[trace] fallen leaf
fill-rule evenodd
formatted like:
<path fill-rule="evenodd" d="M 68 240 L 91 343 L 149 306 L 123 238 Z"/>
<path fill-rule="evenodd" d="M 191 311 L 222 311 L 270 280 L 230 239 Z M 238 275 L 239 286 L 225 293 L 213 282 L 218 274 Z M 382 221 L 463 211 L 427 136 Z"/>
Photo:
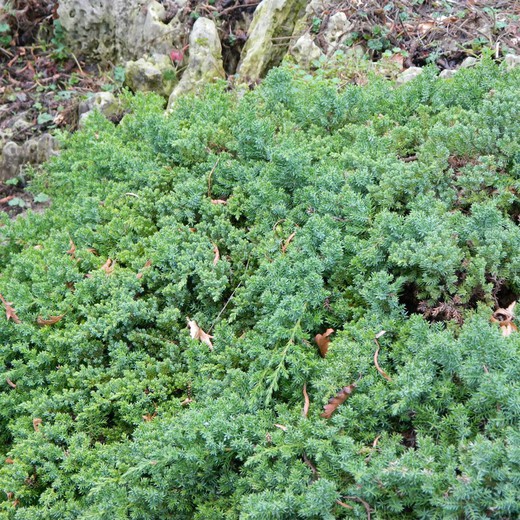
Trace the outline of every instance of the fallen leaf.
<path fill-rule="evenodd" d="M 9 386 L 14 389 L 18 386 L 17 385 L 11 381 L 8 377 L 6 377 L 6 381 Z"/>
<path fill-rule="evenodd" d="M 108 275 L 112 274 L 113 271 L 116 263 L 114 260 L 114 262 L 109 258 L 108 258 L 104 265 L 100 268 Z"/>
<path fill-rule="evenodd" d="M 417 29 L 421 34 L 425 34 L 431 30 L 435 25 L 435 22 L 429 21 L 431 22 L 426 22 L 420 23 L 417 25 Z"/>
<path fill-rule="evenodd" d="M 7 196 L 1 199 L 0 198 L 0 203 L 6 203 L 16 197 L 13 195 L 9 195 L 11 196 Z"/>
<path fill-rule="evenodd" d="M 152 263 L 150 260 L 147 260 L 142 269 L 142 270 L 147 269 L 150 267 L 151 267 Z M 136 279 L 141 279 L 143 277 L 143 273 L 142 271 L 138 273 L 137 273 L 136 277 L 138 278 Z"/>
<path fill-rule="evenodd" d="M 71 238 L 70 243 L 70 249 L 65 252 L 71 256 L 71 258 L 75 259 L 75 257 L 76 247 L 74 243 Z"/>
<path fill-rule="evenodd" d="M 38 432 L 40 427 L 42 423 L 42 419 L 40 418 L 34 418 L 33 421 L 33 427 L 36 432 Z"/>
<path fill-rule="evenodd" d="M 220 253 L 217 245 L 215 244 L 213 244 L 214 257 L 213 264 L 215 266 L 216 266 L 220 258 Z"/>
<path fill-rule="evenodd" d="M 142 417 L 146 422 L 150 422 L 156 417 L 157 413 L 155 412 L 152 414 L 148 413 L 142 416 Z"/>
<path fill-rule="evenodd" d="M 330 341 L 329 337 L 334 331 L 334 329 L 330 328 L 329 328 L 322 334 L 317 334 L 314 339 L 318 345 L 320 351 L 321 357 L 325 357 L 328 351 Z"/>
<path fill-rule="evenodd" d="M 324 418 L 329 419 L 334 412 L 353 392 L 357 385 L 356 383 L 352 383 L 351 385 L 343 387 L 334 397 L 330 398 L 328 403 L 324 407 L 324 411 L 320 416 Z"/>
<path fill-rule="evenodd" d="M 49 316 L 49 318 L 45 320 L 42 316 L 38 316 L 37 320 L 37 324 L 40 326 L 47 326 L 52 325 L 60 321 L 64 316 L 65 315 L 58 315 L 54 316 Z"/>
<path fill-rule="evenodd" d="M 187 398 L 183 400 L 180 404 L 181 406 L 185 406 L 189 404 L 194 401 L 190 398 Z"/>
<path fill-rule="evenodd" d="M 506 308 L 500 308 L 495 311 L 491 317 L 491 321 L 495 323 L 499 323 L 503 337 L 509 337 L 513 332 L 517 332 L 518 330 L 517 326 L 513 322 L 515 317 L 514 312 L 516 301 L 514 301 Z"/>
<path fill-rule="evenodd" d="M 307 418 L 310 406 L 310 402 L 306 387 L 306 383 L 304 383 L 303 388 L 304 403 L 303 412 L 303 417 Z"/>
<path fill-rule="evenodd" d="M 211 203 L 217 205 L 225 205 L 227 204 L 227 200 L 219 199 L 215 199 L 211 200 Z"/>
<path fill-rule="evenodd" d="M 203 331 L 199 326 L 196 321 L 192 320 L 187 316 L 187 322 L 190 329 L 190 334 L 192 339 L 196 339 L 206 344 L 213 351 L 213 346 L 211 340 L 212 336 Z"/>
<path fill-rule="evenodd" d="M 3 304 L 5 308 L 7 320 L 11 319 L 17 324 L 21 323 L 21 321 L 16 314 L 15 310 L 12 306 L 12 302 L 7 302 L 1 294 L 0 295 L 0 300 Z"/>
<path fill-rule="evenodd" d="M 14 464 L 14 460 L 10 458 L 6 458 L 5 461 L 6 464 Z"/>
<path fill-rule="evenodd" d="M 96 256 L 100 256 L 99 255 L 98 251 L 94 248 L 89 248 L 91 247 L 87 248 L 87 251 Z"/>
<path fill-rule="evenodd" d="M 285 254 L 288 246 L 292 241 L 294 238 L 296 234 L 296 231 L 295 231 L 285 240 L 283 242 L 281 248 L 283 254 Z"/>
<path fill-rule="evenodd" d="M 285 426 L 280 424 L 274 424 L 274 426 L 284 431 L 285 432 L 289 429 Z"/>

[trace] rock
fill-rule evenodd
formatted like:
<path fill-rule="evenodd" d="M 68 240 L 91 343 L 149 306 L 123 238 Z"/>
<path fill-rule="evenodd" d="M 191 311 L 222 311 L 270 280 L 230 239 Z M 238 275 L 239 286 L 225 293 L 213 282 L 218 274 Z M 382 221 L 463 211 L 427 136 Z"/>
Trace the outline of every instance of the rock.
<path fill-rule="evenodd" d="M 345 51 L 345 55 L 350 58 L 360 59 L 364 57 L 366 53 L 365 49 L 362 45 L 358 44 L 347 48 Z"/>
<path fill-rule="evenodd" d="M 184 36 L 183 21 L 183 8 L 188 0 L 174 0 L 178 7 L 177 13 L 169 23 L 165 23 L 166 15 L 165 9 L 158 1 L 150 0 L 60 0 L 58 8 L 58 16 L 65 33 L 67 43 L 73 52 L 85 55 L 93 59 L 118 62 L 124 60 L 133 60 L 154 52 L 168 54 L 172 48 L 180 46 Z"/>
<path fill-rule="evenodd" d="M 292 47 L 290 51 L 291 54 L 295 59 L 298 64 L 305 68 L 310 68 L 314 61 L 318 60 L 322 55 L 320 48 L 314 43 L 310 34 L 306 33 L 300 37 Z"/>
<path fill-rule="evenodd" d="M 397 78 L 396 83 L 397 86 L 400 86 L 414 79 L 420 75 L 423 71 L 423 69 L 419 67 L 410 67 L 401 73 L 399 77 Z"/>
<path fill-rule="evenodd" d="M 455 75 L 457 71 L 452 69 L 445 69 L 440 72 L 439 77 L 442 78 L 447 79 L 451 78 Z"/>
<path fill-rule="evenodd" d="M 54 137 L 49 134 L 42 134 L 41 136 L 30 139 L 22 144 L 18 144 L 12 141 L 7 142 L 3 148 L 0 157 L 0 180 L 4 180 L 19 175 L 24 165 L 30 164 L 35 165 L 44 162 L 57 153 L 57 142 Z"/>
<path fill-rule="evenodd" d="M 504 57 L 504 61 L 506 64 L 506 68 L 509 70 L 514 68 L 520 66 L 520 56 L 512 54 L 508 54 Z"/>
<path fill-rule="evenodd" d="M 293 33 L 296 21 L 300 16 L 306 3 L 305 0 L 263 0 L 256 9 L 249 31 L 249 36 L 242 52 L 241 58 L 237 72 L 242 80 L 248 82 L 254 82 L 265 76 L 270 68 L 279 64 L 287 50 L 290 43 L 284 44 L 284 37 L 290 37 Z"/>
<path fill-rule="evenodd" d="M 469 68 L 475 66 L 478 60 L 476 58 L 472 57 L 468 57 L 463 60 L 464 61 L 460 64 L 460 68 Z"/>
<path fill-rule="evenodd" d="M 180 81 L 171 94 L 169 100 L 168 109 L 172 106 L 176 98 L 183 94 L 200 90 L 205 84 L 220 78 L 225 78 L 225 74 L 222 62 L 222 49 L 215 23 L 211 20 L 200 16 L 196 21 L 191 32 L 190 37 L 189 58 L 187 67 Z"/>
<path fill-rule="evenodd" d="M 345 13 L 339 12 L 331 16 L 323 33 L 323 37 L 327 45 L 327 54 L 332 54 L 340 45 L 343 42 L 350 36 L 353 25 L 348 19 Z"/>
<path fill-rule="evenodd" d="M 165 97 L 170 95 L 177 81 L 176 70 L 169 56 L 161 54 L 155 54 L 148 59 L 142 58 L 136 61 L 128 61 L 125 66 L 125 83 L 132 91 L 155 92 Z"/>
<path fill-rule="evenodd" d="M 102 113 L 105 117 L 110 118 L 118 116 L 120 113 L 122 108 L 119 100 L 111 92 L 98 92 L 79 104 L 78 108 L 79 122 L 80 127 L 84 125 L 86 119 L 92 112 L 96 110 Z"/>

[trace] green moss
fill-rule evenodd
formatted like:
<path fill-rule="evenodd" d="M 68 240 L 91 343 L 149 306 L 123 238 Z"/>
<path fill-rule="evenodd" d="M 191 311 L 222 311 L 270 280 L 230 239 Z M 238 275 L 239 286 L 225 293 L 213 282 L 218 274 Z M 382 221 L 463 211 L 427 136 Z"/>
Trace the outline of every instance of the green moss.
<path fill-rule="evenodd" d="M 0 319 L 0 355 L 5 383 L 0 393 L 2 456 L 11 460 L 0 469 L 2 519 L 225 519 L 366 518 L 365 501 L 378 519 L 516 518 L 519 514 L 519 335 L 504 338 L 489 320 L 497 294 L 506 305 L 520 292 L 519 170 L 519 71 L 506 72 L 487 62 L 444 83 L 431 68 L 401 89 L 377 78 L 364 87 L 337 88 L 334 83 L 279 69 L 271 71 L 262 86 L 240 98 L 220 84 L 209 88 L 202 98 L 181 98 L 167 119 L 159 97 L 127 97 L 128 114 L 117 127 L 95 114 L 84 129 L 68 139 L 63 150 L 32 183 L 32 191 L 49 195 L 53 204 L 45 213 L 4 222 L 0 230 L 0 292 L 14 307 L 22 323 Z M 319 416 L 325 403 L 341 388 L 358 380 L 355 392 L 327 421 Z M 213 336 L 213 348 L 190 338 L 187 316 Z M 322 359 L 312 338 L 330 327 L 335 329 L 327 357 Z M 381 329 L 379 363 L 392 380 L 384 379 L 374 366 L 375 336 Z M 38 327 L 37 317 L 65 315 L 56 325 Z M 311 401 L 307 419 L 302 416 L 304 383 Z M 421 313 L 437 311 L 437 322 L 429 323 Z M 116 263 L 110 275 L 102 267 L 109 258 Z"/>

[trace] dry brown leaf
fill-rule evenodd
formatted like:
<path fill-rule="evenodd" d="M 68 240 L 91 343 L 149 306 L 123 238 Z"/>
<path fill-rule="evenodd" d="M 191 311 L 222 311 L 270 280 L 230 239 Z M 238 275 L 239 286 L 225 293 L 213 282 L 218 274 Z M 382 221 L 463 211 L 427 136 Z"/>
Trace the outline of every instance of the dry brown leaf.
<path fill-rule="evenodd" d="M 192 399 L 188 397 L 189 398 L 184 399 L 180 404 L 182 406 L 186 406 L 192 402 L 193 402 L 193 399 Z"/>
<path fill-rule="evenodd" d="M 107 275 L 111 275 L 114 270 L 114 269 L 116 262 L 111 260 L 112 259 L 108 258 L 104 265 L 100 268 L 103 270 L 104 270 Z"/>
<path fill-rule="evenodd" d="M 500 308 L 495 311 L 491 317 L 491 321 L 495 323 L 499 323 L 503 337 L 509 337 L 513 332 L 517 332 L 518 330 L 517 326 L 513 322 L 515 317 L 514 312 L 516 301 L 514 301 L 506 308 Z"/>
<path fill-rule="evenodd" d="M 142 417 L 146 422 L 150 422 L 156 417 L 157 413 L 155 412 L 152 414 L 148 413 L 142 416 Z"/>
<path fill-rule="evenodd" d="M 292 241 L 294 238 L 296 234 L 296 231 L 295 231 L 285 240 L 283 242 L 281 248 L 283 254 L 285 254 L 288 246 Z"/>
<path fill-rule="evenodd" d="M 310 406 L 310 402 L 306 387 L 306 383 L 304 383 L 303 390 L 304 402 L 303 413 L 303 417 L 307 418 Z"/>
<path fill-rule="evenodd" d="M 9 386 L 14 389 L 18 386 L 13 382 L 7 377 L 6 376 L 6 381 Z"/>
<path fill-rule="evenodd" d="M 33 427 L 36 432 L 40 431 L 39 430 L 39 428 L 42 424 L 42 419 L 40 418 L 34 418 L 33 421 Z"/>
<path fill-rule="evenodd" d="M 148 269 L 150 266 L 151 268 L 152 262 L 149 260 L 147 260 L 142 269 L 143 270 Z M 137 279 L 141 279 L 143 277 L 143 273 L 142 271 L 136 274 Z"/>
<path fill-rule="evenodd" d="M 187 322 L 190 329 L 190 335 L 192 339 L 196 339 L 206 344 L 213 351 L 213 346 L 211 340 L 213 337 L 202 330 L 199 326 L 196 321 L 192 320 L 187 316 Z"/>
<path fill-rule="evenodd" d="M 87 248 L 87 251 L 96 256 L 100 256 L 99 255 L 98 251 L 94 248 Z"/>
<path fill-rule="evenodd" d="M 227 204 L 227 200 L 219 199 L 215 199 L 211 200 L 211 203 L 217 205 L 225 205 Z"/>
<path fill-rule="evenodd" d="M 285 432 L 289 429 L 285 426 L 280 424 L 274 424 L 274 426 L 284 431 Z"/>
<path fill-rule="evenodd" d="M 317 334 L 314 339 L 318 345 L 320 351 L 321 357 L 325 357 L 328 351 L 330 341 L 329 337 L 334 331 L 334 329 L 330 328 L 329 328 L 322 334 Z"/>
<path fill-rule="evenodd" d="M 417 24 L 417 29 L 419 33 L 424 34 L 425 34 L 431 30 L 435 26 L 435 22 L 431 21 L 427 22 L 425 22 Z"/>
<path fill-rule="evenodd" d="M 8 457 L 8 458 L 5 459 L 5 463 L 8 464 L 14 464 L 14 460 Z"/>
<path fill-rule="evenodd" d="M 21 321 L 16 314 L 15 310 L 12 306 L 12 302 L 7 302 L 1 294 L 0 295 L 0 300 L 3 304 L 5 308 L 7 320 L 11 319 L 17 324 L 21 323 Z"/>
<path fill-rule="evenodd" d="M 76 246 L 75 245 L 71 238 L 70 241 L 70 249 L 65 252 L 71 256 L 71 258 L 75 259 Z"/>
<path fill-rule="evenodd" d="M 324 411 L 320 416 L 324 418 L 329 419 L 334 412 L 353 392 L 357 385 L 356 383 L 352 383 L 351 385 L 343 387 L 334 397 L 330 398 L 328 403 L 324 407 Z"/>
<path fill-rule="evenodd" d="M 216 266 L 220 258 L 220 253 L 217 245 L 215 244 L 213 244 L 214 257 L 213 264 L 215 266 Z"/>
<path fill-rule="evenodd" d="M 42 316 L 38 316 L 37 320 L 37 324 L 40 326 L 47 326 L 52 325 L 60 321 L 64 316 L 65 315 L 58 315 L 54 316 L 49 316 L 49 318 L 45 320 Z"/>
<path fill-rule="evenodd" d="M 7 196 L 1 199 L 0 198 L 0 203 L 2 204 L 6 203 L 15 198 L 14 194 L 9 196 Z"/>

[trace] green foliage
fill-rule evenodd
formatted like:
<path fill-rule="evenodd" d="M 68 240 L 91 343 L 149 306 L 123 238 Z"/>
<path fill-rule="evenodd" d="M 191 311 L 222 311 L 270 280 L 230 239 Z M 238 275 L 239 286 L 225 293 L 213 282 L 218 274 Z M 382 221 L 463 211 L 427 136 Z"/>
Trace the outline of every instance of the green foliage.
<path fill-rule="evenodd" d="M 512 519 L 520 516 L 519 334 L 504 337 L 489 320 L 499 287 L 506 296 L 520 292 L 520 214 L 519 70 L 506 72 L 488 61 L 443 82 L 432 68 L 401 88 L 376 77 L 367 86 L 339 88 L 332 82 L 275 69 L 259 88 L 240 97 L 221 84 L 208 89 L 202 98 L 183 97 L 165 119 L 161 98 L 126 95 L 128 113 L 117 127 L 97 113 L 83 130 L 67 139 L 63 151 L 32 182 L 32 193 L 50 196 L 52 204 L 44 213 L 1 223 L 0 294 L 14 306 L 21 323 L 0 319 L 0 355 L 5 383 L 0 390 L 0 440 L 7 463 L 0 468 L 1 518 L 21 520 L 49 519 L 297 519 L 367 518 L 363 500 L 377 519 Z M 327 421 L 319 416 L 329 398 L 359 378 L 355 392 Z M 190 337 L 187 316 L 212 336 L 214 349 Z M 312 337 L 334 327 L 327 358 L 321 358 Z M 442 313 L 430 324 L 420 309 L 456 308 L 461 320 Z M 384 379 L 374 365 L 374 335 L 384 328 L 378 362 L 392 380 Z M 37 318 L 64 315 L 55 325 L 37 326 Z M 311 401 L 308 417 L 302 417 L 304 383 Z M 116 263 L 111 274 L 101 268 L 109 259 Z"/>

